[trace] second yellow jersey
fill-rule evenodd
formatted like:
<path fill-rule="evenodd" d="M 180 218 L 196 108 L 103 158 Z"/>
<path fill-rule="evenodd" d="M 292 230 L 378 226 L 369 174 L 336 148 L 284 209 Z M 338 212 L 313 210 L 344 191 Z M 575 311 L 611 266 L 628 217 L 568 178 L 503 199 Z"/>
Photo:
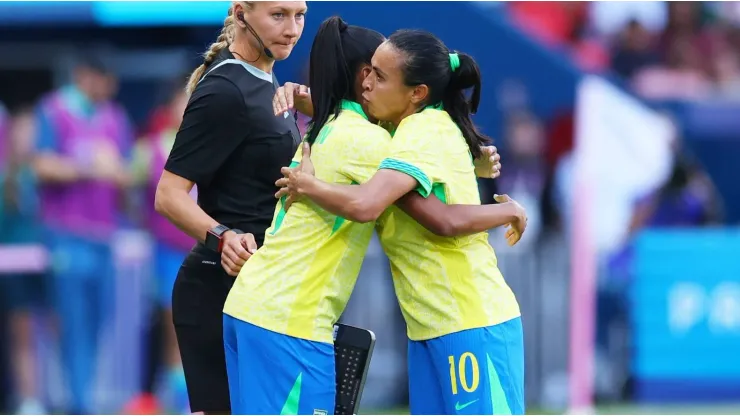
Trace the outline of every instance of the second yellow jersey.
<path fill-rule="evenodd" d="M 390 260 L 396 293 L 407 324 L 408 337 L 412 340 L 425 340 L 467 329 L 494 325 L 520 316 L 518 303 L 497 267 L 497 259 L 485 232 L 469 236 L 452 238 L 435 236 L 398 208 L 392 205 L 378 220 L 376 226 L 383 247 Z M 395 131 L 388 156 L 379 168 L 401 171 L 415 178 L 418 183 L 418 191 L 425 197 L 433 193 L 446 204 L 480 204 L 480 197 L 471 154 L 463 136 L 446 111 L 428 108 L 403 120 Z"/>
<path fill-rule="evenodd" d="M 333 326 L 345 308 L 354 286 L 373 231 L 373 223 L 360 224 L 348 221 L 325 211 L 305 198 L 292 205 L 287 213 L 278 202 L 272 226 L 267 230 L 264 244 L 243 266 L 228 296 L 224 309 L 225 314 L 275 332 L 309 340 L 332 343 Z M 345 101 L 340 116 L 324 125 L 311 151 L 311 158 L 314 163 L 316 177 L 326 182 L 343 184 L 364 183 L 376 172 L 378 166 L 388 152 L 390 136 L 385 130 L 368 122 L 359 104 Z M 300 148 L 293 161 L 300 162 Z"/>

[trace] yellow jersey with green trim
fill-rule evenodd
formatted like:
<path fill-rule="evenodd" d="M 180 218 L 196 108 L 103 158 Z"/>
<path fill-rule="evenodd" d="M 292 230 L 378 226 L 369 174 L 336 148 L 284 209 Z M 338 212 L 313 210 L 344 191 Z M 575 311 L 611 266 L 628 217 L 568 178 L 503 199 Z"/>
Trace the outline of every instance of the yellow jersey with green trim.
<path fill-rule="evenodd" d="M 379 219 L 376 224 L 381 243 L 390 260 L 396 294 L 407 324 L 408 337 L 412 340 L 425 340 L 468 329 L 494 325 L 520 316 L 519 306 L 513 293 L 506 283 L 497 266 L 497 259 L 485 232 L 463 237 L 440 237 L 430 232 L 398 208 L 392 205 Z M 480 196 L 471 155 L 462 133 L 445 111 L 429 108 L 404 119 L 397 128 L 392 140 L 389 155 L 380 165 L 380 169 L 392 169 L 408 174 L 417 180 L 419 192 L 425 197 L 433 193 L 446 204 L 480 204 Z"/>
<path fill-rule="evenodd" d="M 279 333 L 303 339 L 333 343 L 333 327 L 346 306 L 357 279 L 363 259 L 373 232 L 373 223 L 356 223 L 328 213 L 306 198 L 294 203 L 286 213 L 280 200 L 277 205 L 272 225 L 266 232 L 264 244 L 243 266 L 226 300 L 224 313 L 257 326 Z M 345 101 L 338 117 L 325 124 L 312 147 L 311 154 L 316 177 L 328 183 L 348 184 L 363 183 L 370 179 L 388 153 L 390 136 L 388 132 L 368 121 L 359 104 Z M 301 161 L 301 151 L 300 147 L 294 158 L 294 165 Z"/>

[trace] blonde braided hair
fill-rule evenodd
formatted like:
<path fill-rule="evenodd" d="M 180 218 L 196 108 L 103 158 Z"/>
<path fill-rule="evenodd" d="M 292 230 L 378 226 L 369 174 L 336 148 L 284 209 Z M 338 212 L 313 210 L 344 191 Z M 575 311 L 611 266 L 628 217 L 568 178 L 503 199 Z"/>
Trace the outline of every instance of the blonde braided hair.
<path fill-rule="evenodd" d="M 233 41 L 234 37 L 234 18 L 233 14 L 234 8 L 233 4 L 229 8 L 227 17 L 225 18 L 223 27 L 216 41 L 212 43 L 203 55 L 204 59 L 203 63 L 193 71 L 189 78 L 186 90 L 188 94 L 192 93 L 200 80 L 205 75 L 207 67 L 211 65 L 222 50 L 228 48 Z M 246 2 L 245 7 L 250 7 L 252 2 Z"/>

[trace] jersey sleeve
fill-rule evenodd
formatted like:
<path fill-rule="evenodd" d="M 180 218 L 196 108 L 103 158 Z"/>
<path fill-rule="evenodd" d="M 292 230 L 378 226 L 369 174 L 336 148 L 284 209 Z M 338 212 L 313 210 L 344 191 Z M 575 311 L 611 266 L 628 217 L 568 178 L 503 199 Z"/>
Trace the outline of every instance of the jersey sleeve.
<path fill-rule="evenodd" d="M 426 198 L 431 193 L 433 183 L 438 181 L 437 168 L 438 164 L 439 144 L 430 142 L 437 136 L 427 130 L 421 122 L 404 123 L 396 132 L 391 143 L 389 154 L 380 164 L 379 169 L 390 169 L 404 173 L 416 179 L 418 186 L 416 190 Z"/>
<path fill-rule="evenodd" d="M 165 166 L 165 170 L 196 183 L 209 183 L 220 168 L 248 134 L 247 109 L 238 87 L 229 81 L 219 77 L 207 77 L 194 92 L 187 106 L 172 149 Z"/>
<path fill-rule="evenodd" d="M 352 181 L 359 184 L 367 182 L 377 171 L 380 164 L 388 155 L 390 148 L 390 135 L 384 130 L 380 128 L 374 128 L 361 134 L 365 136 L 360 145 L 352 147 L 352 153 L 346 156 L 346 163 L 343 164 L 341 172 Z"/>

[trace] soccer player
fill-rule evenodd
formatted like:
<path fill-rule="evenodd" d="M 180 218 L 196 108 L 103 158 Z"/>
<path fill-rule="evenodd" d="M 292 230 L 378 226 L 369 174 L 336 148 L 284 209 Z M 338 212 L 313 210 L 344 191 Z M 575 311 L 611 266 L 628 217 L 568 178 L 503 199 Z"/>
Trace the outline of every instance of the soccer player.
<path fill-rule="evenodd" d="M 407 324 L 409 340 L 410 405 L 412 414 L 520 414 L 524 413 L 523 338 L 519 307 L 515 297 L 498 270 L 496 257 L 485 232 L 457 238 L 436 237 L 393 204 L 413 190 L 426 197 L 436 196 L 447 204 L 479 204 L 480 200 L 471 162 L 487 139 L 475 129 L 470 116 L 478 108 L 481 82 L 479 68 L 471 56 L 452 52 L 434 35 L 420 31 L 398 31 L 379 47 L 372 59 L 372 71 L 363 84 L 369 113 L 396 126 L 388 157 L 380 164 L 380 170 L 359 187 L 328 183 L 321 175 L 311 176 L 311 160 L 304 156 L 299 169 L 282 169 L 287 178 L 278 181 L 278 186 L 288 186 L 292 195 L 305 196 L 320 207 L 347 220 L 363 223 L 376 220 L 382 245 L 390 260 L 396 292 Z M 463 92 L 472 88 L 472 96 L 469 102 Z M 314 158 L 320 173 L 322 164 L 319 158 Z M 516 234 L 515 226 L 506 235 Z"/>
<path fill-rule="evenodd" d="M 373 231 L 373 225 L 351 222 L 318 208 L 314 204 L 299 202 L 287 214 L 281 201 L 276 208 L 273 224 L 268 231 L 263 245 L 243 267 L 227 299 L 224 310 L 224 338 L 232 411 L 238 414 L 312 414 L 333 412 L 335 400 L 335 371 L 332 328 L 347 304 Z M 312 98 L 315 112 L 310 124 L 304 148 L 311 144 L 317 165 L 316 175 L 324 180 L 343 184 L 362 183 L 368 180 L 388 153 L 391 138 L 387 131 L 370 122 L 359 101 L 362 80 L 371 70 L 369 63 L 374 51 L 385 39 L 378 32 L 346 24 L 335 16 L 322 24 L 312 46 L 310 62 L 310 79 L 315 92 Z M 466 207 L 447 207 L 438 200 L 417 198 L 411 213 L 429 219 L 430 228 L 460 233 L 473 225 L 486 230 L 496 221 L 501 224 L 515 221 L 520 209 L 514 202 L 504 207 L 467 206 L 473 211 L 486 211 L 485 225 L 481 215 L 467 215 Z M 439 209 L 457 209 L 456 215 L 468 218 L 457 223 L 447 223 L 449 215 Z M 469 218 L 480 220 L 471 226 Z"/>

